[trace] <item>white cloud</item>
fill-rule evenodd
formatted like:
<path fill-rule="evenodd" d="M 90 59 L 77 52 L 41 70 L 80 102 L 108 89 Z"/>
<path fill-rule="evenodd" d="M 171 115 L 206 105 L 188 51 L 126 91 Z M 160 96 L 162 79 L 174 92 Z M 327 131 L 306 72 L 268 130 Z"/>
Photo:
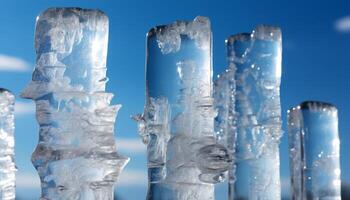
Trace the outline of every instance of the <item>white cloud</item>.
<path fill-rule="evenodd" d="M 30 64 L 24 60 L 20 58 L 12 56 L 1 54 L 0 55 L 0 71 L 11 71 L 22 72 L 29 71 L 30 69 Z"/>
<path fill-rule="evenodd" d="M 40 180 L 38 175 L 33 173 L 22 173 L 18 172 L 16 175 L 16 187 L 21 188 L 40 188 Z"/>
<path fill-rule="evenodd" d="M 147 184 L 147 170 L 123 170 L 116 184 L 118 186 L 146 186 Z M 17 173 L 16 176 L 16 187 L 22 189 L 27 189 L 40 188 L 40 181 L 39 176 L 35 173 Z"/>
<path fill-rule="evenodd" d="M 144 170 L 124 170 L 122 171 L 118 181 L 117 183 L 117 187 L 120 186 L 147 186 L 147 171 L 146 169 Z"/>
<path fill-rule="evenodd" d="M 142 143 L 142 139 L 140 138 L 131 139 L 125 138 L 121 138 L 117 137 L 116 140 L 117 146 L 117 150 L 120 151 L 134 153 L 145 153 L 146 151 L 146 145 Z"/>
<path fill-rule="evenodd" d="M 34 102 L 26 102 L 16 101 L 15 104 L 15 115 L 20 115 L 31 114 L 35 113 L 35 107 Z"/>
<path fill-rule="evenodd" d="M 350 34 L 350 16 L 347 16 L 343 17 L 335 21 L 335 29 L 339 32 L 349 32 Z"/>

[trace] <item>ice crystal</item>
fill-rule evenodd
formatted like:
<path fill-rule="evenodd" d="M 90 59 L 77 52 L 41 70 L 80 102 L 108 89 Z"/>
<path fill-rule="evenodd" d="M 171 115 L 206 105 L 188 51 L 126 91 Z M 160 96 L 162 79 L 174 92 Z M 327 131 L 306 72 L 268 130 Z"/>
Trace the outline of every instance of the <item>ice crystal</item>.
<path fill-rule="evenodd" d="M 282 134 L 281 127 L 281 113 L 279 92 L 281 73 L 281 33 L 278 27 L 264 26 L 259 26 L 251 33 L 244 33 L 235 35 L 228 38 L 226 43 L 227 47 L 229 66 L 227 70 L 221 74 L 215 82 L 215 105 L 219 112 L 216 122 L 216 133 L 219 141 L 224 144 L 235 157 L 235 165 L 231 167 L 229 174 L 229 199 L 280 199 L 279 152 L 279 140 Z"/>
<path fill-rule="evenodd" d="M 326 103 L 313 101 L 303 102 L 303 103 L 296 107 L 288 110 L 288 128 L 291 168 L 291 175 L 293 199 L 324 199 L 341 200 L 341 195 L 340 191 L 341 187 L 340 174 L 339 151 L 338 119 L 337 109 L 333 105 Z"/>
<path fill-rule="evenodd" d="M 6 89 L 0 88 L 0 178 L 0 199 L 5 200 L 15 200 L 15 173 L 16 169 L 14 161 L 14 106 L 15 98 L 13 94 Z"/>
<path fill-rule="evenodd" d="M 39 143 L 32 156 L 32 161 L 38 172 L 42 183 L 42 199 L 113 199 L 113 182 L 117 180 L 119 174 L 129 159 L 117 154 L 114 136 L 114 128 L 115 118 L 121 105 L 110 105 L 113 94 L 105 93 L 106 75 L 106 63 L 108 36 L 108 17 L 100 11 L 75 8 L 51 8 L 39 15 L 37 19 L 35 37 L 35 45 L 37 56 L 37 64 L 33 73 L 32 81 L 22 93 L 22 97 L 33 99 L 36 104 L 36 112 L 37 120 L 40 126 Z"/>
<path fill-rule="evenodd" d="M 136 117 L 139 122 L 139 130 L 143 140 L 147 145 L 148 153 L 149 185 L 147 199 L 209 200 L 214 199 L 214 188 L 213 183 L 222 181 L 224 173 L 230 165 L 232 159 L 223 145 L 217 142 L 214 133 L 214 118 L 216 114 L 213 104 L 211 74 L 212 76 L 211 59 L 211 37 L 210 24 L 207 18 L 198 17 L 192 22 L 179 21 L 167 26 L 154 27 L 148 34 L 147 42 L 147 57 L 146 72 L 147 98 L 144 113 Z"/>
<path fill-rule="evenodd" d="M 198 48 L 205 49 L 209 50 L 211 45 L 210 40 L 211 42 L 211 35 L 210 22 L 208 18 L 199 16 L 194 19 L 195 20 L 190 22 L 184 21 L 177 21 L 172 24 L 166 26 L 162 26 L 154 29 L 156 33 L 158 45 L 161 50 L 161 52 L 165 54 L 172 53 L 179 51 L 181 47 L 181 36 L 187 36 L 194 41 Z"/>

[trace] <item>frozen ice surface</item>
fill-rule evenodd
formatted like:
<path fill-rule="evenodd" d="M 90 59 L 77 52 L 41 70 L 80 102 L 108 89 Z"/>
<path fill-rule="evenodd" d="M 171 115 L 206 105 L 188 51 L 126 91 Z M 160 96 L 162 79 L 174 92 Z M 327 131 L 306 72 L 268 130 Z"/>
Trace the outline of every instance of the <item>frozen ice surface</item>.
<path fill-rule="evenodd" d="M 288 132 L 289 152 L 290 168 L 291 178 L 292 196 L 293 200 L 299 200 L 306 199 L 302 192 L 303 188 L 303 170 L 302 139 L 301 124 L 300 120 L 301 116 L 300 115 L 300 106 L 289 109 L 287 118 L 288 127 Z"/>
<path fill-rule="evenodd" d="M 290 149 L 290 153 L 293 199 L 322 199 L 341 200 L 341 184 L 340 175 L 339 150 L 340 142 L 338 132 L 338 118 L 337 109 L 332 105 L 327 103 L 312 101 L 302 102 L 299 106 L 288 110 L 288 125 Z"/>
<path fill-rule="evenodd" d="M 30 91 L 24 90 L 22 96 L 29 98 L 39 98 L 51 92 L 55 93 L 62 92 L 104 92 L 107 80 L 106 75 L 106 62 L 108 39 L 108 17 L 100 11 L 75 8 L 50 8 L 39 15 L 36 22 L 35 41 L 35 47 L 37 55 L 36 59 L 37 64 L 31 80 L 33 80 L 27 88 Z"/>
<path fill-rule="evenodd" d="M 234 78 L 235 70 L 233 66 L 231 66 L 217 77 L 217 78 L 214 82 L 214 105 L 218 113 L 215 119 L 215 132 L 218 142 L 227 148 L 231 157 L 234 157 L 235 151 L 236 131 L 235 120 L 236 116 L 235 111 L 235 95 L 236 87 Z M 228 172 L 229 190 L 229 196 L 233 196 L 234 191 L 235 171 L 235 166 L 231 164 L 230 168 Z"/>
<path fill-rule="evenodd" d="M 146 75 L 147 95 L 144 113 L 136 117 L 139 123 L 139 131 L 143 140 L 147 145 L 148 159 L 149 185 L 147 199 L 158 200 L 214 200 L 214 187 L 213 183 L 221 181 L 225 172 L 229 166 L 232 159 L 223 144 L 217 143 L 214 132 L 214 118 L 216 114 L 213 105 L 212 91 L 211 40 L 211 33 L 209 19 L 202 17 L 197 17 L 193 22 L 179 21 L 167 26 L 159 26 L 151 29 L 147 36 L 147 52 Z"/>
<path fill-rule="evenodd" d="M 156 34 L 158 45 L 161 50 L 163 54 L 173 53 L 180 50 L 182 41 L 181 37 L 186 36 L 194 41 L 198 48 L 210 50 L 211 46 L 211 33 L 210 22 L 208 18 L 199 16 L 194 19 L 194 20 L 189 22 L 187 21 L 177 21 L 173 23 L 166 26 L 161 26 L 154 28 Z"/>
<path fill-rule="evenodd" d="M 33 99 L 36 104 L 36 115 L 40 128 L 38 145 L 32 156 L 32 161 L 40 176 L 42 187 L 42 199 L 58 200 L 67 199 L 71 200 L 80 199 L 102 199 L 109 200 L 113 199 L 113 185 L 128 160 L 117 153 L 114 135 L 114 122 L 120 105 L 110 105 L 113 94 L 105 92 L 106 79 L 106 62 L 108 38 L 108 17 L 100 11 L 76 8 L 50 8 L 39 15 L 37 19 L 35 37 L 35 47 L 37 55 L 37 63 L 33 73 L 32 80 L 23 92 L 21 97 Z"/>
<path fill-rule="evenodd" d="M 235 111 L 234 107 L 235 103 L 235 92 L 234 69 L 230 68 L 219 75 L 214 82 L 214 89 L 215 105 L 218 113 L 215 119 L 215 124 L 216 134 L 217 140 L 226 145 L 231 147 L 229 149 L 233 152 L 236 150 L 234 150 L 235 127 L 234 125 Z"/>
<path fill-rule="evenodd" d="M 138 120 L 139 130 L 140 135 L 142 138 L 144 143 L 147 144 L 147 153 L 148 167 L 150 172 L 149 175 L 149 182 L 151 183 L 160 181 L 165 178 L 165 170 L 164 166 L 166 162 L 166 154 L 168 142 L 170 138 L 170 112 L 171 112 L 169 104 L 166 98 L 160 98 L 156 99 L 150 98 L 147 107 L 145 107 L 145 114 L 142 116 L 137 116 L 136 120 Z"/>
<path fill-rule="evenodd" d="M 262 199 L 276 200 L 280 198 L 279 149 L 279 141 L 282 134 L 281 125 L 280 89 L 281 69 L 281 32 L 279 28 L 270 26 L 260 25 L 253 30 L 252 33 L 242 33 L 229 37 L 226 42 L 229 65 L 228 69 L 219 76 L 215 83 L 215 105 L 218 110 L 218 115 L 216 118 L 216 133 L 218 138 L 229 150 L 234 156 L 235 165 L 231 167 L 229 174 L 229 199 L 249 199 L 253 200 Z"/>
<path fill-rule="evenodd" d="M 15 200 L 15 173 L 16 169 L 14 159 L 14 106 L 15 98 L 13 94 L 6 89 L 0 88 L 0 199 L 5 200 Z"/>

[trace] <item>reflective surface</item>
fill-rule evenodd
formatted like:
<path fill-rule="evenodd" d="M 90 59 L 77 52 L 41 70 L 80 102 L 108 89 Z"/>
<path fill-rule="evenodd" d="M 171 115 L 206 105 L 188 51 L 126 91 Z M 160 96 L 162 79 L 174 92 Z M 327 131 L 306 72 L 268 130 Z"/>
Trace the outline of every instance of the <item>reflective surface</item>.
<path fill-rule="evenodd" d="M 320 102 L 311 101 L 304 102 L 298 106 L 289 110 L 288 115 L 288 119 L 290 151 L 292 179 L 293 199 L 322 199 L 341 200 L 341 185 L 340 174 L 339 151 L 340 143 L 338 133 L 338 116 L 337 109 L 331 104 Z M 301 177 L 302 182 L 299 181 Z"/>
<path fill-rule="evenodd" d="M 35 37 L 35 45 L 37 56 L 37 63 L 32 77 L 32 81 L 22 93 L 22 97 L 33 99 L 36 104 L 36 114 L 40 129 L 39 143 L 32 156 L 32 161 L 39 174 L 41 181 L 43 199 L 85 199 L 113 199 L 113 185 L 128 160 L 117 154 L 114 137 L 114 122 L 120 105 L 109 105 L 113 94 L 105 93 L 106 75 L 106 59 L 108 39 L 108 17 L 100 11 L 75 8 L 50 8 L 39 15 L 37 19 Z"/>
<path fill-rule="evenodd" d="M 281 127 L 281 117 L 280 98 L 279 94 L 281 74 L 281 33 L 280 28 L 261 25 L 256 28 L 252 33 L 244 33 L 232 36 L 226 40 L 229 65 L 228 69 L 220 75 L 215 84 L 216 97 L 216 106 L 219 110 L 219 114 L 216 120 L 217 129 L 216 132 L 219 139 L 222 143 L 226 144 L 229 150 L 235 157 L 235 165 L 231 167 L 229 174 L 229 199 L 280 199 L 281 195 L 279 167 L 279 140 L 282 134 Z"/>
<path fill-rule="evenodd" d="M 301 129 L 302 125 L 301 119 L 300 106 L 296 107 L 288 110 L 287 120 L 288 126 L 288 134 L 289 152 L 290 174 L 291 178 L 292 196 L 292 200 L 299 200 L 306 199 L 305 193 L 303 195 L 304 182 L 303 180 L 304 166 L 303 162 L 304 158 L 302 139 L 303 139 L 302 134 L 303 134 Z"/>
<path fill-rule="evenodd" d="M 144 114 L 137 117 L 141 136 L 147 145 L 149 181 L 149 185 L 147 199 L 153 199 L 162 200 L 167 199 L 178 200 L 205 200 L 214 199 L 214 183 L 222 180 L 222 173 L 227 169 L 230 158 L 224 146 L 216 143 L 214 135 L 214 120 L 215 112 L 213 108 L 212 89 L 212 76 L 211 33 L 209 20 L 204 17 L 197 17 L 192 22 L 178 21 L 166 26 L 159 26 L 151 29 L 147 36 L 146 91 L 147 99 Z"/>

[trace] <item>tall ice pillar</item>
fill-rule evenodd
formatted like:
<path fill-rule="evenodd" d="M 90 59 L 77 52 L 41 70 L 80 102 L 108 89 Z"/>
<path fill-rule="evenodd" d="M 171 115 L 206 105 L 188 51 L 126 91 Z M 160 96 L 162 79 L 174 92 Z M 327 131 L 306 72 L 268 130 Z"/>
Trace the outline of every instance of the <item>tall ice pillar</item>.
<path fill-rule="evenodd" d="M 229 178 L 229 199 L 243 199 L 256 200 L 260 199 L 279 200 L 281 196 L 279 165 L 279 143 L 282 132 L 281 127 L 280 89 L 281 73 L 281 56 L 282 51 L 281 38 L 281 32 L 279 28 L 270 26 L 260 25 L 251 33 L 243 33 L 229 37 L 226 42 L 229 64 L 229 68 L 218 77 L 215 86 L 215 93 L 216 105 L 219 109 L 219 114 L 217 118 L 216 129 L 217 135 L 222 138 L 228 149 L 234 156 L 234 166 L 230 167 Z"/>
<path fill-rule="evenodd" d="M 221 145 L 217 144 L 214 135 L 214 118 L 216 113 L 213 108 L 212 87 L 212 36 L 209 19 L 202 17 L 197 17 L 192 21 L 178 21 L 166 26 L 158 26 L 150 30 L 147 35 L 146 87 L 146 102 L 144 114 L 138 116 L 140 133 L 147 146 L 149 185 L 147 199 L 151 200 L 214 200 L 214 183 L 222 180 L 223 174 L 227 168 L 229 159 L 225 148 Z"/>
<path fill-rule="evenodd" d="M 339 151 L 340 144 L 338 130 L 338 113 L 336 107 L 328 103 L 313 101 L 302 102 L 299 106 L 288 110 L 288 128 L 291 168 L 292 191 L 293 199 L 300 200 L 304 199 L 341 200 L 341 189 L 340 170 Z"/>
<path fill-rule="evenodd" d="M 116 145 L 114 135 L 114 128 L 115 118 L 121 105 L 110 105 L 113 94 L 105 92 L 106 79 L 106 63 L 108 39 L 108 30 L 109 26 L 108 17 L 100 11 L 76 8 L 49 8 L 37 17 L 35 36 L 36 65 L 31 82 L 23 92 L 22 97 L 35 100 L 36 106 L 36 112 L 37 120 L 40 126 L 39 142 L 32 156 L 32 161 L 39 174 L 42 188 L 42 199 L 59 200 L 67 199 L 96 200 L 113 200 L 113 186 L 128 159 L 119 155 L 116 150 Z"/>

